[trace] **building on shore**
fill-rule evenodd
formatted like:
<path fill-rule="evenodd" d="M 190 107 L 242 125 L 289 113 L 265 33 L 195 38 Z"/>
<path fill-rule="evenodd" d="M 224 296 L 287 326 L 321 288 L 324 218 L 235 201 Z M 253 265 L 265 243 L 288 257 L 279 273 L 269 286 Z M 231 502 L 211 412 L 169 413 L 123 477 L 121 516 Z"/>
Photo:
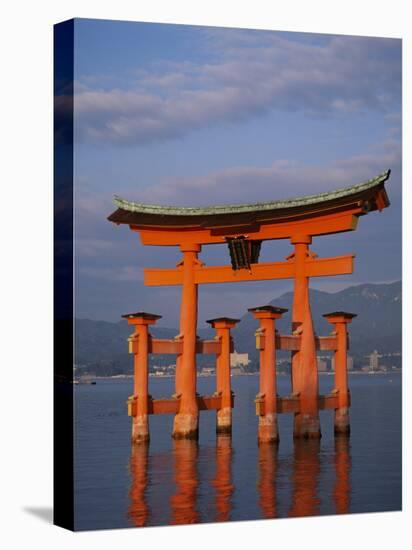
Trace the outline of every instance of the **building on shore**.
<path fill-rule="evenodd" d="M 230 354 L 230 365 L 233 370 L 233 368 L 242 367 L 247 367 L 251 361 L 249 359 L 249 354 L 247 353 L 239 353 L 235 351 L 234 352 Z"/>
<path fill-rule="evenodd" d="M 214 376 L 215 374 L 215 368 L 213 367 L 203 367 L 200 372 L 200 376 Z"/>
<path fill-rule="evenodd" d="M 371 371 L 378 371 L 379 369 L 379 355 L 376 349 L 374 352 L 370 354 L 369 359 L 369 367 Z"/>

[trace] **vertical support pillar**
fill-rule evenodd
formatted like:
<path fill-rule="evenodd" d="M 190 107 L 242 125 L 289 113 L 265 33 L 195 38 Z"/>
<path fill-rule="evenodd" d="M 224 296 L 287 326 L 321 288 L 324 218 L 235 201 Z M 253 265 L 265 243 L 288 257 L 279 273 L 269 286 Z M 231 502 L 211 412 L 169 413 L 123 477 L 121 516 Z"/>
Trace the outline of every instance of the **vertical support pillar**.
<path fill-rule="evenodd" d="M 173 430 L 173 439 L 198 439 L 198 407 L 196 397 L 196 341 L 198 298 L 198 289 L 195 283 L 194 272 L 195 268 L 198 264 L 198 253 L 202 247 L 197 244 L 185 244 L 180 247 L 183 254 L 183 259 L 181 263 L 183 271 L 183 278 L 180 327 L 183 340 L 183 351 L 177 363 L 176 384 L 177 382 L 176 393 L 180 395 L 180 404 L 179 413 L 175 416 Z"/>
<path fill-rule="evenodd" d="M 207 321 L 217 332 L 217 338 L 220 343 L 220 352 L 217 356 L 216 363 L 216 391 L 221 395 L 221 407 L 217 412 L 216 432 L 219 434 L 230 434 L 232 430 L 232 398 L 230 372 L 230 356 L 232 345 L 230 330 L 235 327 L 240 320 L 223 317 L 219 318 L 213 319 Z"/>
<path fill-rule="evenodd" d="M 175 393 L 174 397 L 179 398 L 181 397 L 182 389 L 181 391 L 182 385 L 182 380 L 181 382 L 182 374 L 182 370 L 181 365 L 182 355 L 178 354 L 176 357 L 175 383 Z M 181 339 L 180 333 L 178 337 L 176 337 L 176 341 Z"/>
<path fill-rule="evenodd" d="M 318 407 L 318 376 L 315 337 L 309 299 L 309 282 L 305 268 L 306 260 L 309 255 L 309 248 L 312 238 L 307 235 L 295 235 L 290 239 L 295 248 L 293 256 L 295 265 L 294 294 L 292 314 L 292 332 L 301 336 L 301 343 L 300 350 L 292 353 L 292 394 L 299 395 L 300 411 L 294 415 L 294 438 L 320 438 L 321 434 Z"/>
<path fill-rule="evenodd" d="M 257 398 L 257 402 L 263 404 L 263 411 L 258 411 L 259 416 L 258 439 L 258 443 L 277 443 L 279 440 L 277 416 L 277 396 L 276 373 L 275 329 L 275 320 L 280 318 L 288 309 L 275 307 L 270 305 L 261 307 L 248 309 L 260 323 L 259 332 L 259 338 L 260 342 L 258 347 L 261 351 L 260 376 L 260 389 Z"/>
<path fill-rule="evenodd" d="M 144 312 L 139 312 L 121 316 L 127 320 L 129 324 L 135 326 L 135 332 L 129 340 L 131 347 L 130 351 L 134 354 L 134 388 L 133 395 L 129 402 L 131 406 L 132 424 L 132 443 L 149 443 L 148 406 L 149 401 L 148 382 L 149 348 L 149 338 L 148 325 L 156 324 L 156 321 L 162 317 Z"/>
<path fill-rule="evenodd" d="M 335 371 L 335 394 L 337 392 L 338 406 L 335 410 L 334 425 L 334 429 L 335 435 L 349 435 L 350 431 L 349 408 L 349 391 L 348 384 L 347 361 L 348 339 L 347 326 L 356 315 L 345 312 L 332 312 L 323 316 L 334 326 L 334 333 L 337 339 L 337 348 L 334 353 Z"/>

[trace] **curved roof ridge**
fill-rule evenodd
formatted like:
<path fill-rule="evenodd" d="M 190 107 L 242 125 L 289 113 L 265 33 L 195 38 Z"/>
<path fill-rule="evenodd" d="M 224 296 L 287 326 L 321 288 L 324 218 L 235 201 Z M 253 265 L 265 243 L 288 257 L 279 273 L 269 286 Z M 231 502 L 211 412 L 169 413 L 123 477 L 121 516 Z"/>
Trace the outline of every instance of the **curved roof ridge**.
<path fill-rule="evenodd" d="M 181 216 L 194 216 L 262 211 L 287 208 L 293 208 L 306 205 L 320 203 L 339 198 L 356 194 L 379 185 L 388 179 L 390 174 L 390 169 L 373 178 L 358 184 L 328 192 L 294 198 L 274 201 L 240 204 L 234 204 L 199 207 L 187 207 L 165 206 L 140 203 L 126 200 L 115 195 L 114 202 L 118 208 L 131 212 L 151 214 Z"/>

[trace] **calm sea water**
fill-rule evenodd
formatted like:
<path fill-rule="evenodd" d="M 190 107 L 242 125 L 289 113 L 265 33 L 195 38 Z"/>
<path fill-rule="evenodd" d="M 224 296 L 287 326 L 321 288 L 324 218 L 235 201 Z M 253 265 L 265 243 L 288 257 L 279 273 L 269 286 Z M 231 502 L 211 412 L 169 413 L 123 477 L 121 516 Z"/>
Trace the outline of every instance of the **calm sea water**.
<path fill-rule="evenodd" d="M 333 437 L 333 411 L 321 412 L 322 438 L 320 442 L 292 442 L 292 415 L 279 415 L 280 443 L 278 448 L 257 445 L 257 419 L 254 408 L 254 399 L 258 389 L 258 376 L 232 377 L 232 388 L 236 394 L 232 438 L 215 436 L 215 413 L 211 411 L 200 413 L 200 442 L 175 441 L 171 438 L 173 415 L 150 416 L 151 441 L 149 447 L 131 447 L 130 440 L 131 427 L 125 403 L 132 390 L 132 380 L 98 381 L 97 385 L 75 386 L 75 525 L 78 530 L 195 523 L 345 513 L 401 510 L 401 376 L 397 374 L 383 375 L 350 375 L 350 385 L 352 397 L 350 440 Z M 154 397 L 169 396 L 173 393 L 173 379 L 151 379 L 150 392 Z M 198 378 L 198 393 L 207 394 L 214 392 L 215 378 Z M 320 376 L 321 394 L 332 390 L 333 376 Z M 291 391 L 286 377 L 278 377 L 278 392 L 283 396 Z"/>

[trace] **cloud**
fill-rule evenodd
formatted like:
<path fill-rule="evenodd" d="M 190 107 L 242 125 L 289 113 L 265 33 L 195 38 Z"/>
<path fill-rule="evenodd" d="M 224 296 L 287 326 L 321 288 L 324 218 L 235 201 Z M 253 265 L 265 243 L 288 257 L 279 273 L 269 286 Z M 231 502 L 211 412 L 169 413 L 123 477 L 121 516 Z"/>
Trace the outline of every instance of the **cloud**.
<path fill-rule="evenodd" d="M 364 153 L 333 162 L 328 165 L 309 165 L 295 161 L 279 160 L 269 166 L 236 166 L 213 172 L 203 176 L 186 178 L 169 178 L 163 182 L 140 190 L 137 197 L 134 190 L 118 192 L 125 198 L 139 202 L 186 206 L 255 202 L 287 198 L 318 193 L 352 185 L 366 180 L 390 168 L 393 172 L 390 184 L 391 190 L 398 194 L 400 189 L 400 180 L 401 146 L 391 130 L 387 138 Z"/>
<path fill-rule="evenodd" d="M 209 62 L 156 63 L 150 70 L 136 72 L 135 84 L 127 89 L 119 87 L 92 88 L 90 78 L 76 84 L 75 103 L 76 139 L 85 142 L 100 142 L 118 145 L 142 145 L 156 141 L 182 137 L 188 133 L 210 125 L 239 122 L 275 110 L 302 112 L 311 117 L 322 117 L 368 110 L 376 110 L 385 113 L 393 112 L 400 103 L 401 83 L 401 42 L 393 39 L 332 36 L 320 43 L 308 41 L 300 42 L 278 33 L 263 33 L 260 40 L 258 34 L 227 31 L 225 35 L 221 30 L 217 47 L 213 42 L 213 33 L 209 34 Z"/>
<path fill-rule="evenodd" d="M 75 249 L 76 254 L 84 258 L 87 257 L 92 258 L 99 257 L 103 255 L 112 255 L 112 254 L 116 247 L 116 244 L 112 241 L 107 239 L 86 238 L 76 240 L 75 244 L 76 250 Z"/>

